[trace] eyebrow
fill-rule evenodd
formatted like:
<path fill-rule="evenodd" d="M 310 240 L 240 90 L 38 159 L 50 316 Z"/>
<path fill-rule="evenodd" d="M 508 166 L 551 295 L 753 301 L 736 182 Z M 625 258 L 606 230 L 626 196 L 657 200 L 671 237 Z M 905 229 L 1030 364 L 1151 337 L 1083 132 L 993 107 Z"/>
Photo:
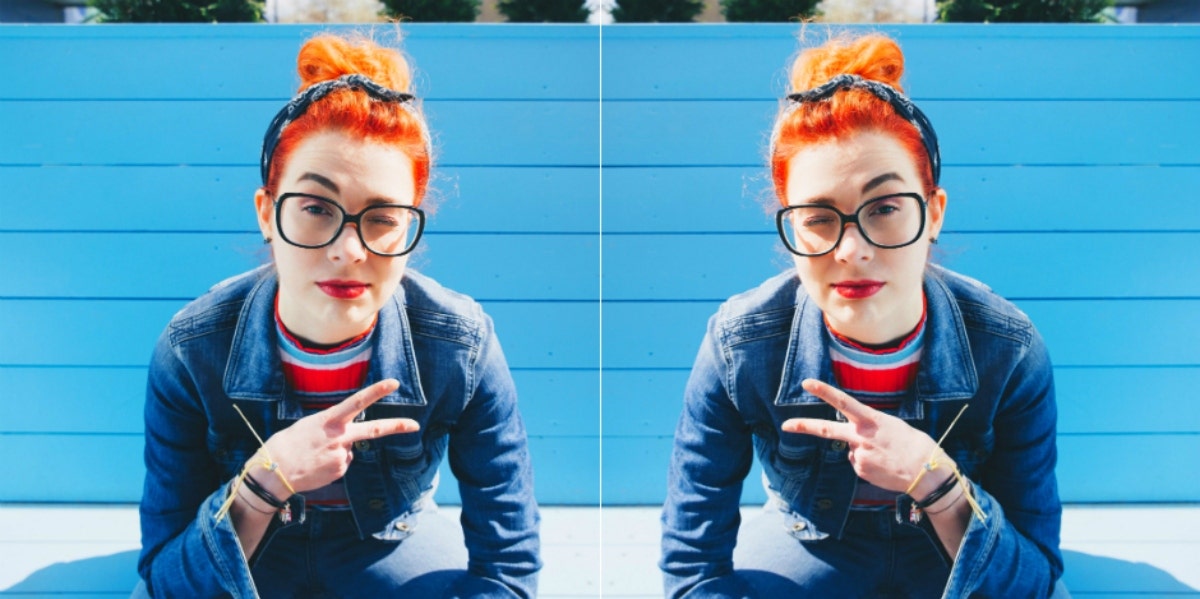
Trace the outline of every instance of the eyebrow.
<path fill-rule="evenodd" d="M 334 182 L 327 178 L 316 173 L 306 172 L 298 178 L 298 181 L 310 180 L 336 193 L 340 193 L 340 190 Z"/>
<path fill-rule="evenodd" d="M 874 177 L 863 186 L 861 194 L 865 194 L 887 182 L 894 180 L 904 182 L 903 178 L 898 174 L 894 172 L 890 172 Z"/>

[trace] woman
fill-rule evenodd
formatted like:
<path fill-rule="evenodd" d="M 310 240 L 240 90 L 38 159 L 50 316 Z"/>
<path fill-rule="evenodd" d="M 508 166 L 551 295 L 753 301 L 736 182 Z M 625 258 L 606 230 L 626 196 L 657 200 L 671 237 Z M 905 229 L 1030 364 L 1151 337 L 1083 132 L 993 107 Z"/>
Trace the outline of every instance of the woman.
<path fill-rule="evenodd" d="M 932 125 L 899 88 L 904 58 L 895 42 L 879 34 L 850 40 L 836 39 L 801 54 L 792 66 L 792 93 L 776 120 L 770 156 L 775 191 L 784 208 L 777 215 L 778 228 L 795 268 L 727 301 L 713 317 L 690 378 L 677 431 L 664 513 L 662 568 L 669 597 L 819 596 L 824 597 L 1042 597 L 1061 592 L 1060 507 L 1054 474 L 1056 414 L 1050 361 L 1040 336 L 1023 313 L 976 281 L 926 262 L 943 224 L 948 193 L 938 186 L 940 159 Z M 754 448 L 759 457 L 769 500 L 763 512 L 739 527 L 739 500 Z"/>
<path fill-rule="evenodd" d="M 430 136 L 409 88 L 409 70 L 400 53 L 368 42 L 321 35 L 303 44 L 298 60 L 302 91 L 277 114 L 264 139 L 261 166 L 263 184 L 254 197 L 260 228 L 274 263 L 221 283 L 177 313 L 160 338 L 150 367 L 146 407 L 146 480 L 142 504 L 141 589 L 156 597 L 377 597 L 389 592 L 414 597 L 534 597 L 539 560 L 538 518 L 525 435 L 510 375 L 489 319 L 474 302 L 405 267 L 420 237 L 425 219 L 420 207 L 430 174 Z M 432 498 L 439 465 L 447 450 L 462 498 L 462 527 L 437 514 Z"/>

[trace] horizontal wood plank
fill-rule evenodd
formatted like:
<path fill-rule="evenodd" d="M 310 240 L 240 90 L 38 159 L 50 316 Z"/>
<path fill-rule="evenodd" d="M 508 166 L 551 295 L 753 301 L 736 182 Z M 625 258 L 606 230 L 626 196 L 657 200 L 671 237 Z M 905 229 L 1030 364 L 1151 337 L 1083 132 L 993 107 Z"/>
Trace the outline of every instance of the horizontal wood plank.
<path fill-rule="evenodd" d="M 50 27 L 0 29 L 0 55 L 23 57 L 0 65 L 0 78 L 13 83 L 0 90 L 2 99 L 265 99 L 285 101 L 297 90 L 296 55 L 303 41 L 316 33 L 329 32 L 351 35 L 365 33 L 364 26 L 327 25 L 223 25 L 218 28 L 204 25 L 158 24 L 153 27 L 113 24 L 62 32 Z M 398 45 L 408 57 L 416 73 L 415 91 L 422 98 L 561 99 L 597 99 L 599 94 L 599 32 L 594 26 L 565 24 L 550 28 L 518 24 L 500 27 L 405 23 L 401 29 L 371 27 L 376 40 L 393 47 L 397 30 L 404 38 Z M 52 71 L 54 78 L 37 76 Z"/>
<path fill-rule="evenodd" d="M 141 435 L 114 434 L 99 435 L 0 434 L 0 452 L 20 458 L 0 462 L 0 475 L 9 482 L 0 491 L 0 503 L 23 502 L 56 503 L 127 503 L 140 501 L 145 470 L 142 455 L 144 443 Z M 596 505 L 599 501 L 599 438 L 595 436 L 542 437 L 529 436 L 529 448 L 536 479 L 555 482 L 534 487 L 538 502 L 547 505 Z M 442 479 L 435 497 L 439 503 L 456 504 L 460 502 L 456 484 L 444 460 L 441 467 Z M 53 472 L 55 476 L 45 477 L 46 472 Z"/>
<path fill-rule="evenodd" d="M 1015 233 L 942 233 L 933 259 L 949 268 L 977 278 L 1005 297 L 1032 299 L 1092 298 L 1165 298 L 1200 297 L 1200 280 L 1178 276 L 1179 272 L 1200 272 L 1200 257 L 1191 249 L 1200 246 L 1200 232 Z M 605 235 L 604 240 L 604 298 L 614 300 L 674 300 L 723 299 L 791 267 L 792 261 L 775 232 L 754 234 Z"/>
<path fill-rule="evenodd" d="M 1158 101 L 1002 101 L 998 100 L 954 101 L 927 101 L 921 104 L 938 133 L 942 159 L 946 165 L 1200 165 L 1200 149 L 1189 141 L 1200 135 L 1200 121 L 1191 117 L 1200 106 L 1200 100 Z M 760 166 L 777 106 L 775 101 L 613 101 L 606 97 L 604 104 L 603 159 L 606 166 Z"/>
<path fill-rule="evenodd" d="M 1196 348 L 1193 332 L 1200 329 L 1200 300 L 1131 300 L 1111 301 L 1089 300 L 1022 300 L 1015 304 L 1027 313 L 1042 335 L 1056 366 L 1200 366 L 1200 349 Z M 676 301 L 615 303 L 606 300 L 604 306 L 604 362 L 606 369 L 690 369 L 708 322 L 719 304 L 714 301 Z"/>
<path fill-rule="evenodd" d="M 992 23 L 985 26 L 968 24 L 908 25 L 835 25 L 832 31 L 853 33 L 882 32 L 898 40 L 905 54 L 904 88 L 916 99 L 1054 99 L 1077 98 L 1168 99 L 1200 97 L 1200 72 L 1195 65 L 1179 65 L 1176 57 L 1195 53 L 1200 47 L 1200 36 L 1194 28 L 1141 24 L 1137 27 L 1085 27 L 1043 24 L 1035 27 Z M 617 24 L 604 28 L 604 99 L 647 99 L 694 100 L 707 99 L 775 99 L 786 93 L 787 71 L 793 56 L 800 48 L 818 45 L 828 37 L 829 29 L 812 27 L 802 30 L 793 24 L 728 24 L 703 30 L 686 25 L 663 24 L 650 27 Z M 1169 65 L 1189 73 L 1182 81 L 1163 86 L 1160 71 L 1146 65 Z M 703 65 L 703 68 L 687 68 L 683 65 Z M 953 78 L 946 73 L 965 73 Z M 805 43 L 797 43 L 798 32 Z"/>
<path fill-rule="evenodd" d="M 1181 474 L 1200 471 L 1200 434 L 1171 434 L 1137 435 L 1133 434 L 1079 435 L 1063 434 L 1058 437 L 1059 460 L 1056 471 L 1061 501 L 1074 503 L 1147 502 L 1200 502 L 1200 478 Z M 604 505 L 632 505 L 659 504 L 665 499 L 667 475 L 673 442 L 672 436 L 642 437 L 615 437 L 605 434 L 603 449 L 603 489 Z M 765 502 L 759 471 L 756 466 L 743 482 L 742 504 Z M 638 476 L 628 476 L 629 471 L 636 471 Z"/>
<path fill-rule="evenodd" d="M 945 232 L 1018 231 L 1200 231 L 1200 209 L 1190 199 L 1189 189 L 1200 179 L 1200 167 L 1120 166 L 950 166 L 945 168 L 941 185 L 948 193 Z M 779 207 L 766 166 L 714 167 L 606 167 L 603 172 L 604 196 L 603 209 L 605 233 L 769 233 L 775 230 L 774 215 Z M 1136 198 L 1155 197 L 1155 208 L 1141 205 Z"/>
<path fill-rule="evenodd" d="M 241 271 L 252 269 L 270 258 L 259 233 L 0 233 L 0 253 L 13 256 L 31 247 L 39 247 L 39 261 L 9 260 L 0 263 L 0 297 L 109 298 L 169 299 L 198 297 L 215 283 Z M 591 234 L 542 235 L 530 234 L 444 234 L 429 232 L 409 259 L 409 264 L 457 290 L 479 298 L 502 300 L 598 300 L 599 238 Z"/>
<path fill-rule="evenodd" d="M 0 208 L 4 215 L 0 231 L 48 232 L 53 231 L 257 232 L 252 196 L 260 184 L 258 166 L 0 166 L 0 175 L 10 191 L 0 198 Z M 429 194 L 421 206 L 427 213 L 427 233 L 597 233 L 599 229 L 599 166 L 536 168 L 506 167 L 435 167 Z M 31 196 L 46 200 L 37 211 L 26 208 Z"/>
<path fill-rule="evenodd" d="M 1200 378 L 1200 367 L 1174 368 L 1081 368 L 1059 367 L 1054 370 L 1058 415 L 1058 433 L 1063 434 L 1142 434 L 1175 433 L 1200 434 L 1200 403 L 1193 400 L 1194 389 Z M 682 406 L 684 392 L 690 372 L 685 369 L 673 370 L 604 371 L 603 376 L 604 391 L 603 412 L 604 434 L 616 436 L 656 436 L 673 434 Z M 1133 400 L 1149 409 L 1128 410 Z"/>
<path fill-rule="evenodd" d="M 95 434 L 141 434 L 143 430 L 143 409 L 145 398 L 146 368 L 42 368 L 0 367 L 0 387 L 4 392 L 5 401 L 0 401 L 0 433 Z M 518 393 L 521 414 L 529 434 L 537 436 L 595 436 L 599 434 L 599 375 L 598 371 L 542 370 L 517 370 L 512 373 Z M 36 409 L 18 398 L 39 398 Z"/>
<path fill-rule="evenodd" d="M 171 300 L 103 300 L 99 301 L 65 300 L 0 300 L 0 339 L 39 339 L 35 344 L 0 344 L 0 366 L 145 366 L 150 358 L 154 343 L 172 316 L 186 302 Z M 597 367 L 599 350 L 598 323 L 599 314 L 596 302 L 496 302 L 483 305 L 493 319 L 510 367 L 519 368 L 591 369 Z"/>
<path fill-rule="evenodd" d="M 258 165 L 263 133 L 281 102 L 257 100 L 234 101 L 158 100 L 122 101 L 28 101 L 0 100 L 0 131 L 4 132 L 0 149 L 0 165 Z M 592 167 L 599 163 L 599 113 L 597 101 L 550 101 L 542 102 L 445 100 L 427 102 L 424 108 L 435 142 L 438 164 L 450 166 L 559 166 Z"/>
<path fill-rule="evenodd" d="M 1056 366 L 1200 366 L 1200 352 L 1194 342 L 1194 331 L 1200 330 L 1200 299 L 1161 300 L 1021 300 L 1015 304 L 1027 313 L 1044 338 Z M 690 369 L 705 331 L 708 318 L 716 312 L 719 302 L 612 302 L 605 300 L 603 307 L 604 368 Z"/>

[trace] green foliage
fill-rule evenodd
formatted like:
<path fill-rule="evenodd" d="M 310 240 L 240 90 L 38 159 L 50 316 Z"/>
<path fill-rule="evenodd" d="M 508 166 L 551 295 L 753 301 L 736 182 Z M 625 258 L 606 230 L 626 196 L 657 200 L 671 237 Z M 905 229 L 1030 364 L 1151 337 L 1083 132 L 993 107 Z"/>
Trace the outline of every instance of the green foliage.
<path fill-rule="evenodd" d="M 703 10 L 703 0 L 617 0 L 617 6 L 613 11 L 613 17 L 616 22 L 692 22 L 697 15 Z"/>
<path fill-rule="evenodd" d="M 584 6 L 582 0 L 499 0 L 498 5 L 498 11 L 503 14 L 508 22 L 585 22 L 589 12 Z"/>
<path fill-rule="evenodd" d="M 102 22 L 256 22 L 262 21 L 264 0 L 88 0 L 89 5 L 97 10 L 99 14 L 98 20 Z"/>
<path fill-rule="evenodd" d="M 473 22 L 480 11 L 480 0 L 382 0 L 385 7 L 385 13 L 390 17 L 406 21 L 419 22 Z"/>
<path fill-rule="evenodd" d="M 940 20 L 946 22 L 1052 22 L 1099 22 L 1107 20 L 1103 12 L 1114 4 L 1112 0 L 937 0 Z"/>
<path fill-rule="evenodd" d="M 722 11 L 727 21 L 734 22 L 785 22 L 801 20 L 810 18 L 818 14 L 817 7 L 820 0 L 720 0 Z"/>

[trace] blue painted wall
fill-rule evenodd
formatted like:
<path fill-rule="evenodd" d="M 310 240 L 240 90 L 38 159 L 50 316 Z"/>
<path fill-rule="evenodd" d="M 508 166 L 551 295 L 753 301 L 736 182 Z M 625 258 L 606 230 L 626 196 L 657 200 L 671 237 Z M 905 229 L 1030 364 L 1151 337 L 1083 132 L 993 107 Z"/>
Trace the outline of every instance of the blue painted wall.
<path fill-rule="evenodd" d="M 135 502 L 141 497 L 142 402 L 146 365 L 154 341 L 173 313 L 212 284 L 258 264 L 264 257 L 252 209 L 261 136 L 271 117 L 296 90 L 295 55 L 302 41 L 317 30 L 302 26 L 186 26 L 0 27 L 0 251 L 0 456 L 0 501 Z M 421 249 L 409 265 L 480 300 L 492 316 L 516 381 L 530 438 L 541 503 L 596 504 L 599 498 L 599 32 L 594 26 L 404 26 L 403 48 L 418 69 L 416 84 L 436 140 L 433 213 Z M 453 478 L 445 478 L 438 499 L 457 502 Z"/>
<path fill-rule="evenodd" d="M 407 25 L 404 46 L 419 70 L 418 84 L 439 147 L 434 218 L 415 267 L 481 300 L 494 318 L 516 379 L 531 439 L 539 501 L 548 504 L 661 503 L 670 443 L 684 383 L 707 318 L 722 300 L 788 267 L 774 235 L 762 155 L 798 30 L 790 25 L 608 26 L 563 26 Z M 251 206 L 261 132 L 276 109 L 295 91 L 294 54 L 310 27 L 231 26 L 0 26 L 0 435 L 0 501 L 127 502 L 140 498 L 142 388 L 151 344 L 172 313 L 215 282 L 261 261 Z M 929 113 L 941 136 L 950 201 L 939 261 L 990 284 L 1028 312 L 1045 335 L 1056 364 L 1060 402 L 1060 485 L 1068 501 L 1200 501 L 1200 349 L 1200 205 L 1192 199 L 1200 180 L 1200 27 L 942 26 L 889 27 L 908 55 L 907 90 Z M 746 502 L 763 496 L 755 478 L 746 485 Z M 446 482 L 440 499 L 454 502 L 453 484 Z"/>
<path fill-rule="evenodd" d="M 938 261 L 982 280 L 1026 310 L 1043 333 L 1055 362 L 1059 401 L 1059 483 L 1064 500 L 1079 502 L 1200 501 L 1200 345 L 1200 203 L 1191 198 L 1200 181 L 1200 64 L 1188 57 L 1200 56 L 1200 27 L 935 25 L 881 28 L 898 39 L 906 54 L 905 90 L 927 111 L 940 136 L 949 201 Z M 605 27 L 603 43 L 603 326 L 604 504 L 657 503 L 663 498 L 672 434 L 688 373 L 709 317 L 721 301 L 789 267 L 770 218 L 776 208 L 764 165 L 770 125 L 786 86 L 786 70 L 799 46 L 793 25 Z M 743 501 L 761 501 L 764 495 L 756 473 L 744 486 Z M 810 26 L 803 35 L 816 44 L 826 30 Z"/>

